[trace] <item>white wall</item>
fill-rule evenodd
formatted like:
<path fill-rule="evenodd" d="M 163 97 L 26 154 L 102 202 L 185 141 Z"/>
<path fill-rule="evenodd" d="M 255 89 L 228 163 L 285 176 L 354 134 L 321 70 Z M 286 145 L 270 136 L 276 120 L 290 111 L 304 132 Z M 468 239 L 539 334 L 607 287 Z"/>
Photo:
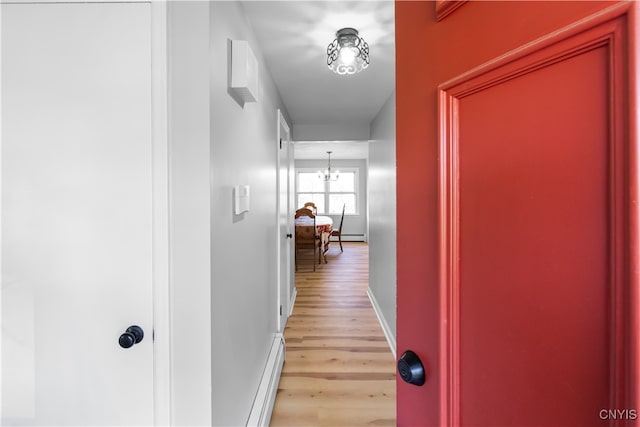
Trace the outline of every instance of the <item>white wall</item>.
<path fill-rule="evenodd" d="M 297 141 L 364 141 L 369 140 L 370 136 L 370 123 L 351 123 L 347 124 L 341 123 L 328 124 L 330 125 L 314 124 L 293 124 L 293 139 Z"/>
<path fill-rule="evenodd" d="M 276 266 L 277 220 L 276 200 L 277 108 L 287 114 L 263 60 L 254 36 L 238 2 L 215 2 L 210 2 L 210 71 L 211 163 L 211 263 L 212 281 L 211 296 L 212 318 L 212 421 L 214 425 L 237 426 L 246 424 L 276 329 Z M 259 62 L 259 85 L 258 102 L 242 104 L 228 90 L 228 73 L 229 43 L 233 39 L 247 40 Z M 245 184 L 250 186 L 250 211 L 240 215 L 233 215 L 233 185 Z"/>
<path fill-rule="evenodd" d="M 210 163 L 209 72 L 209 3 L 197 1 L 168 2 L 169 110 L 170 181 L 171 299 L 171 391 L 172 395 L 171 424 L 181 426 L 211 425 L 211 239 L 209 183 Z"/>
<path fill-rule="evenodd" d="M 374 120 L 371 127 L 372 139 L 369 149 L 369 226 L 370 260 L 369 264 L 370 292 L 377 303 L 379 308 L 379 313 L 394 341 L 396 328 L 396 204 L 395 105 L 395 90 Z"/>
<path fill-rule="evenodd" d="M 343 234 L 361 234 L 366 235 L 367 231 L 367 206 L 368 202 L 367 197 L 367 162 L 363 159 L 332 159 L 331 163 L 333 168 L 340 170 L 350 168 L 359 168 L 358 196 L 359 212 L 357 215 L 345 215 L 343 227 Z M 295 160 L 295 169 L 301 169 L 308 168 L 314 170 L 324 170 L 327 166 L 327 158 L 323 159 L 299 159 Z M 333 219 L 334 227 L 339 227 L 340 215 L 328 215 Z M 302 207 L 296 205 L 296 209 Z M 342 240 L 350 240 L 348 237 Z M 359 237 L 357 240 L 362 241 Z"/>
<path fill-rule="evenodd" d="M 238 2 L 181 1 L 169 3 L 169 68 L 171 228 L 172 425 L 246 425 L 276 331 L 276 166 L 277 108 L 287 115 Z M 242 104 L 228 88 L 229 43 L 232 39 L 247 40 L 259 62 L 260 78 L 258 103 Z M 240 215 L 233 214 L 233 185 L 248 184 L 251 192 L 250 211 Z"/>

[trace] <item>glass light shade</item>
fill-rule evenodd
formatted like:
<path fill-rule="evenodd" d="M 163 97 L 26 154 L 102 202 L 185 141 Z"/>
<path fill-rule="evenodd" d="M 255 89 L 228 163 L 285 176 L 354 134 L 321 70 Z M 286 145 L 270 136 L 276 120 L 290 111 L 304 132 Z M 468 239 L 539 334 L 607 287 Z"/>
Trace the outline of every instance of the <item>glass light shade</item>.
<path fill-rule="evenodd" d="M 343 28 L 336 33 L 336 39 L 328 45 L 327 52 L 327 64 L 329 68 L 336 73 L 341 75 L 358 73 L 369 66 L 369 47 L 365 40 L 358 36 L 358 31 L 352 28 Z"/>
<path fill-rule="evenodd" d="M 332 172 L 331 163 L 331 158 L 330 158 L 332 151 L 327 151 L 328 157 L 328 167 L 326 168 L 324 172 L 320 171 L 317 172 L 318 179 L 326 181 L 330 181 L 328 180 L 334 181 L 339 179 L 339 171 Z"/>
<path fill-rule="evenodd" d="M 346 65 L 350 65 L 354 63 L 356 59 L 358 53 L 357 49 L 356 49 L 349 47 L 344 47 L 340 50 L 339 57 L 339 61 Z"/>
<path fill-rule="evenodd" d="M 323 172 L 324 171 L 318 171 L 317 174 L 318 179 L 325 181 L 336 181 L 338 180 L 340 176 L 340 172 L 336 171 L 334 172 L 328 169 Z"/>

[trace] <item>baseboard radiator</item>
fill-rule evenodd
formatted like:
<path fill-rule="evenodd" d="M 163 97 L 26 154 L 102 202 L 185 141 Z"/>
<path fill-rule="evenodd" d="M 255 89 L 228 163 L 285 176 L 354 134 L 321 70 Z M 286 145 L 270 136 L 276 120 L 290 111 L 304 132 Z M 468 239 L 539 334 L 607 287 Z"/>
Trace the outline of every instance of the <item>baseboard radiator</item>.
<path fill-rule="evenodd" d="M 269 426 L 270 421 L 276 396 L 285 356 L 285 342 L 282 334 L 276 334 L 272 345 L 258 390 L 247 423 L 247 427 L 265 427 Z"/>
<path fill-rule="evenodd" d="M 365 233 L 355 234 L 347 234 L 343 233 L 342 236 L 342 241 L 345 242 L 366 242 L 367 240 L 366 236 L 367 237 Z M 334 237 L 331 238 L 331 241 L 338 241 L 338 238 L 334 236 Z"/>

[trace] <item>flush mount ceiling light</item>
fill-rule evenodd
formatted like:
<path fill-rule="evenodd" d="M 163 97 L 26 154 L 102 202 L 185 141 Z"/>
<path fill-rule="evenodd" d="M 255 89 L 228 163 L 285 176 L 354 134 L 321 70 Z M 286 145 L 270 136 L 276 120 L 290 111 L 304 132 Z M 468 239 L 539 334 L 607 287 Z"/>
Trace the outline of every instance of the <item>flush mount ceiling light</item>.
<path fill-rule="evenodd" d="M 358 73 L 369 66 L 369 47 L 366 41 L 358 35 L 358 31 L 353 28 L 343 28 L 337 31 L 335 40 L 327 46 L 327 65 L 331 70 L 340 75 Z"/>

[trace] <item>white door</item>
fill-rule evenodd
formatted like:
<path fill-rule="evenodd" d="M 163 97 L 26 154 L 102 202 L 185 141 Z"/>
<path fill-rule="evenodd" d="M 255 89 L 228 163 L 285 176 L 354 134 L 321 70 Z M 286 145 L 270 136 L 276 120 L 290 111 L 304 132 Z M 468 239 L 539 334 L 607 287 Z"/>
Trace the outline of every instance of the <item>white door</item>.
<path fill-rule="evenodd" d="M 153 425 L 152 210 L 151 68 L 151 27 L 150 4 L 119 3 L 51 4 L 2 4 L 1 9 L 1 97 L 2 101 L 1 168 L 2 372 L 1 419 L 2 425 Z M 131 324 L 143 328 L 143 340 L 127 349 L 119 346 L 119 338 Z"/>
<path fill-rule="evenodd" d="M 290 130 L 279 109 L 278 112 L 278 231 L 279 235 L 278 242 L 278 312 L 278 331 L 283 332 L 289 312 L 290 304 L 290 289 L 292 280 L 291 273 L 291 257 L 293 240 L 292 217 L 293 213 L 290 204 L 290 198 L 289 177 L 291 173 L 291 151 Z"/>

